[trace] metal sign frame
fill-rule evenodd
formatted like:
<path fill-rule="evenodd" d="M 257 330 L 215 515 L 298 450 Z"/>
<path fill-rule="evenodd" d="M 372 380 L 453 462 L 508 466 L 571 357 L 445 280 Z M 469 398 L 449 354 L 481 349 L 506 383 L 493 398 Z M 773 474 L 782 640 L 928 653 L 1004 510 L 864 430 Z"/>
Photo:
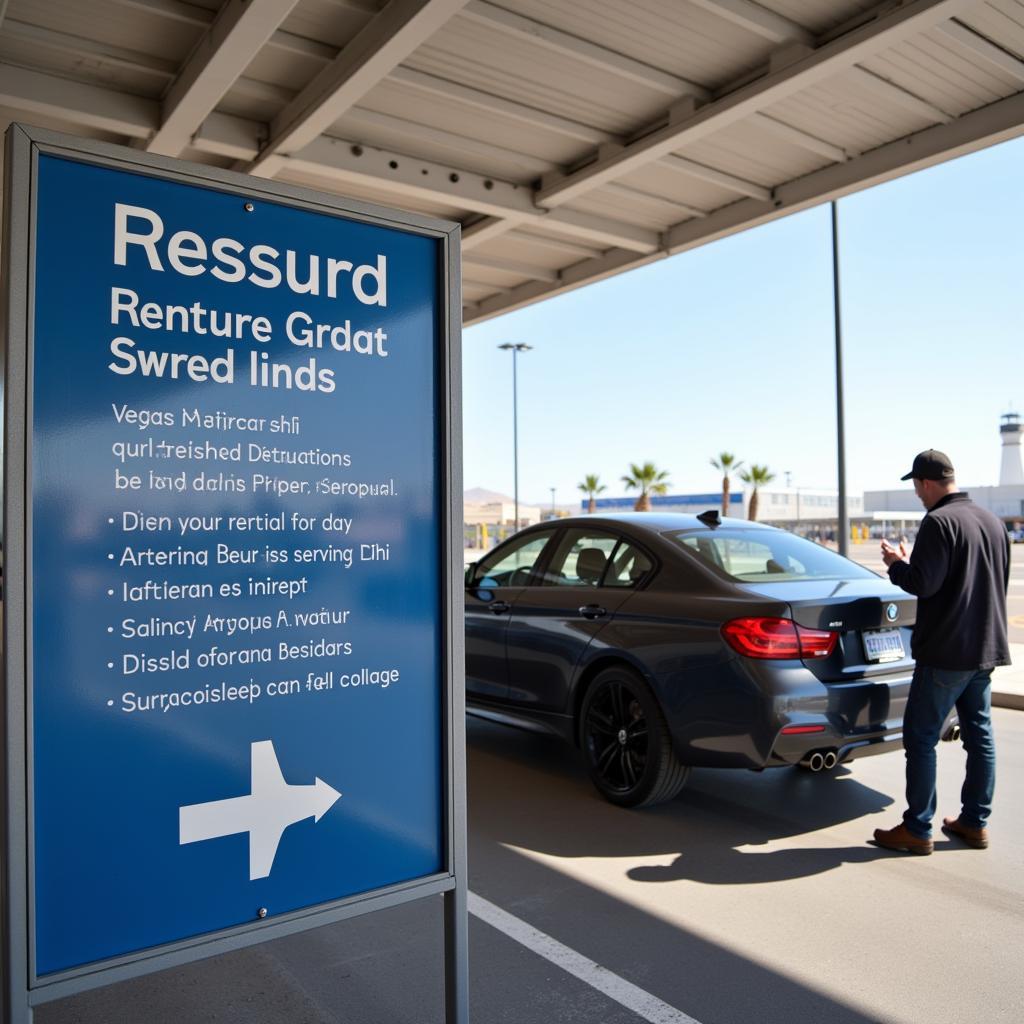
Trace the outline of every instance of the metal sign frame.
<path fill-rule="evenodd" d="M 11 1024 L 30 1022 L 34 1005 L 426 897 L 442 895 L 445 951 L 445 999 L 448 1024 L 468 1021 L 464 670 L 461 537 L 461 288 L 459 225 L 253 177 L 15 124 L 6 134 L 3 263 L 0 273 L 4 374 L 3 523 L 4 570 L 3 637 L 3 684 L 0 699 L 0 734 L 5 782 L 0 788 L 0 958 L 0 1019 Z M 434 875 L 40 977 L 34 976 L 31 949 L 33 892 L 32 865 L 31 718 L 32 668 L 29 642 L 32 601 L 30 569 L 31 513 L 31 354 L 33 342 L 33 264 L 37 162 L 44 154 L 336 216 L 436 239 L 440 253 L 435 398 L 438 420 L 437 442 L 442 580 L 438 580 L 441 635 L 443 869 Z"/>

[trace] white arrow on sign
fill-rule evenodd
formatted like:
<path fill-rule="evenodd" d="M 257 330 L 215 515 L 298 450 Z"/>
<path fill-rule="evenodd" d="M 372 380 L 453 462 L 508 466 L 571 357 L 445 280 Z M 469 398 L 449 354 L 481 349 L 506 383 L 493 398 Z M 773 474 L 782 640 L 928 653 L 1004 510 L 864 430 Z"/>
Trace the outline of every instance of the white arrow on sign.
<path fill-rule="evenodd" d="M 271 740 L 251 743 L 251 793 L 245 796 L 179 807 L 179 845 L 249 832 L 250 880 L 269 877 L 283 831 L 289 826 L 311 816 L 318 822 L 342 795 L 317 776 L 313 785 L 288 785 L 283 778 Z"/>

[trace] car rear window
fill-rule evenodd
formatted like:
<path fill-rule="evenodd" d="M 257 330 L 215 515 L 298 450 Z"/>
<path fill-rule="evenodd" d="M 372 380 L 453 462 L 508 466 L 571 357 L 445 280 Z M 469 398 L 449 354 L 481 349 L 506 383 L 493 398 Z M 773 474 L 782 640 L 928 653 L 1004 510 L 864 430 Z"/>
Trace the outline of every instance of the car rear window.
<path fill-rule="evenodd" d="M 875 578 L 874 573 L 822 546 L 787 532 L 720 528 L 713 531 L 681 531 L 667 536 L 701 561 L 736 581 L 753 582 L 832 578 L 838 579 Z"/>

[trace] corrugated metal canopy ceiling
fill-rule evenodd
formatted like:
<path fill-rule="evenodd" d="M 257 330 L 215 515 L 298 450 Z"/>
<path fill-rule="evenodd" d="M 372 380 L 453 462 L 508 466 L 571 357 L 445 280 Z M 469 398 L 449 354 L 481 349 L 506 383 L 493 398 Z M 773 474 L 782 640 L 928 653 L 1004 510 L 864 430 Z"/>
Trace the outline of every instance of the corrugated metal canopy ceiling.
<path fill-rule="evenodd" d="M 0 0 L 0 119 L 18 120 L 462 221 L 466 323 L 479 320 L 863 187 L 1024 132 L 1024 0 L 886 0 L 503 0 L 40 0 Z"/>

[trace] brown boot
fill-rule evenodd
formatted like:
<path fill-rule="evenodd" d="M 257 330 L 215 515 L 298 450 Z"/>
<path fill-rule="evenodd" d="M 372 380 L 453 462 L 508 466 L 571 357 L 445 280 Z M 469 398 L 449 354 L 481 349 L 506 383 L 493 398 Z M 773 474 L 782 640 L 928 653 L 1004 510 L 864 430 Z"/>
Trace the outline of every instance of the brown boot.
<path fill-rule="evenodd" d="M 934 845 L 932 840 L 918 837 L 909 831 L 903 822 L 894 828 L 888 830 L 878 829 L 874 830 L 874 840 L 876 844 L 884 848 L 899 851 L 904 851 L 919 855 L 930 855 L 933 851 Z"/>
<path fill-rule="evenodd" d="M 989 846 L 988 832 L 987 828 L 977 828 L 966 825 L 958 818 L 944 818 L 942 828 L 946 834 L 958 837 L 968 846 L 977 849 L 985 849 Z"/>

